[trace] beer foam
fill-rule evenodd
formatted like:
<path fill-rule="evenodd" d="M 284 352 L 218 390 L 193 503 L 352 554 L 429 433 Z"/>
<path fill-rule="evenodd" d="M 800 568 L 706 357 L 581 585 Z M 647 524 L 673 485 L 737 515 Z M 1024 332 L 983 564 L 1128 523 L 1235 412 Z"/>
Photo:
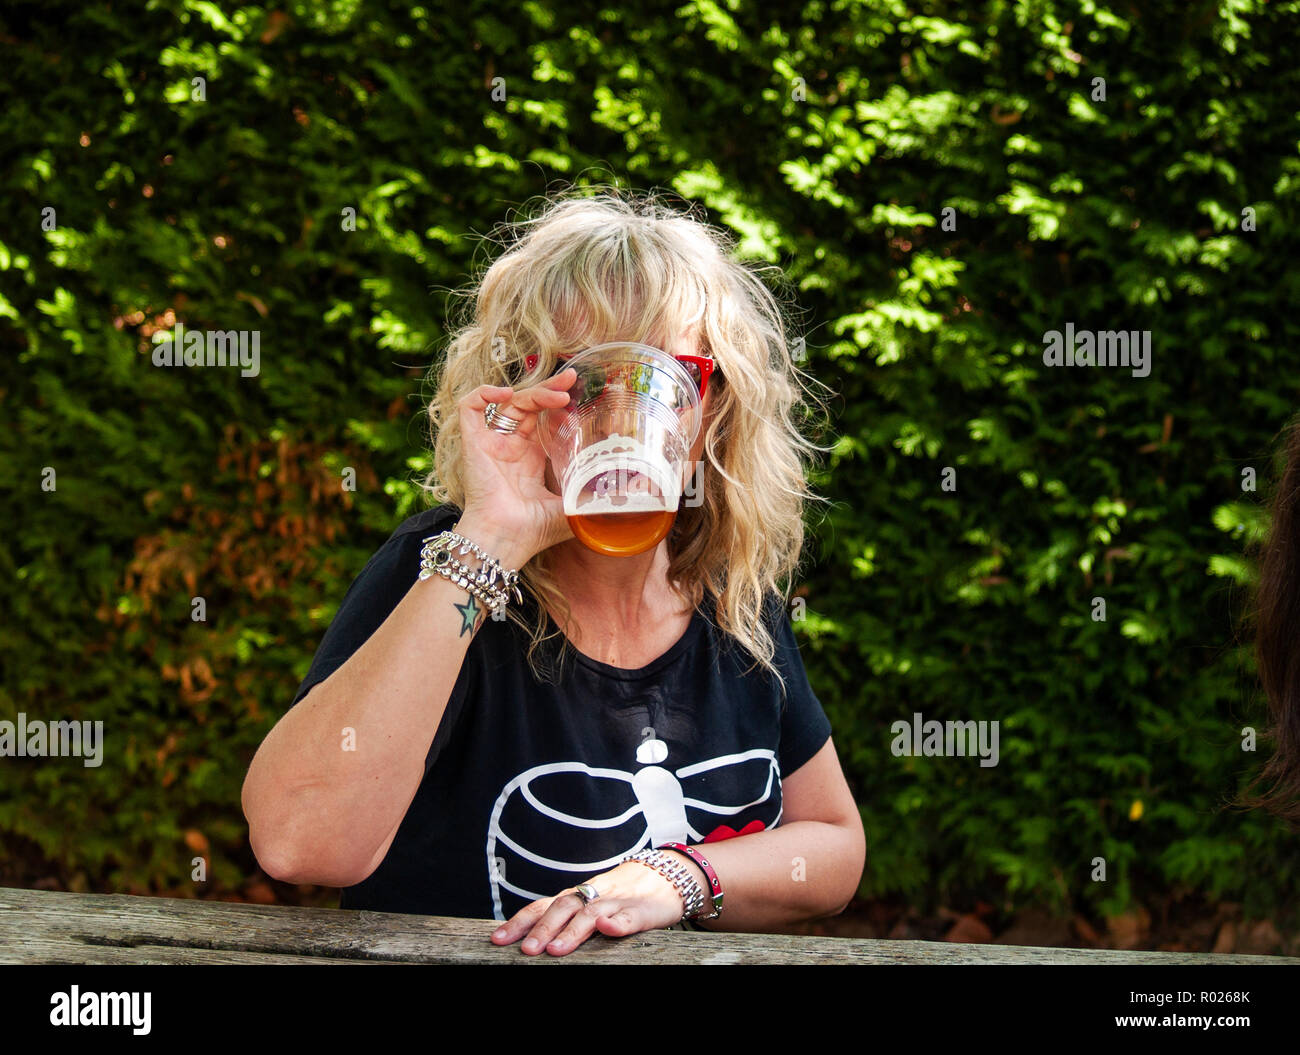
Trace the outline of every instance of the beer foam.
<path fill-rule="evenodd" d="M 659 453 L 635 438 L 614 434 L 583 449 L 570 464 L 564 496 L 565 514 L 571 516 L 616 513 L 676 511 L 679 500 L 679 486 L 672 467 Z M 625 493 L 637 482 L 634 473 L 659 492 L 636 491 Z"/>
<path fill-rule="evenodd" d="M 565 514 L 587 516 L 609 514 L 676 511 L 677 504 L 662 496 L 641 495 L 629 496 L 596 496 L 579 506 L 572 506 L 566 502 Z"/>

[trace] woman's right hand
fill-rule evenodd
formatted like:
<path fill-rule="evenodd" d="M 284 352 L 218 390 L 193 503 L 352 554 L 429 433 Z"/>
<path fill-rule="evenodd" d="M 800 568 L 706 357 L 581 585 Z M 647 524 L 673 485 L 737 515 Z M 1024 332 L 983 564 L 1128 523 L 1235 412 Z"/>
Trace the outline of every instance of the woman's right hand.
<path fill-rule="evenodd" d="M 477 387 L 459 402 L 465 496 L 464 512 L 456 529 L 497 557 L 507 568 L 520 567 L 537 553 L 574 536 L 564 514 L 562 498 L 548 489 L 546 482 L 547 455 L 536 432 L 539 412 L 565 406 L 577 374 L 571 367 L 531 387 L 519 389 L 485 385 Z M 516 430 L 508 435 L 485 426 L 484 413 L 489 403 L 498 403 L 498 412 L 521 422 Z M 500 555 L 503 547 L 509 558 Z"/>

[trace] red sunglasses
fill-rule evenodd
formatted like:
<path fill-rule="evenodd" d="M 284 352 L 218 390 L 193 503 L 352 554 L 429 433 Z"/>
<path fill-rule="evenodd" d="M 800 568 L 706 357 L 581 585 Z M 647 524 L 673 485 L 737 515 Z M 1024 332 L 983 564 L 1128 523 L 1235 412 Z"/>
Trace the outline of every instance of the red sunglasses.
<path fill-rule="evenodd" d="M 722 371 L 717 366 L 716 361 L 710 357 L 694 355 L 675 355 L 674 358 L 681 363 L 698 387 L 699 397 L 702 402 L 709 380 L 716 370 L 720 376 Z M 536 354 L 530 354 L 525 357 L 526 369 L 530 372 L 536 368 L 539 358 Z"/>

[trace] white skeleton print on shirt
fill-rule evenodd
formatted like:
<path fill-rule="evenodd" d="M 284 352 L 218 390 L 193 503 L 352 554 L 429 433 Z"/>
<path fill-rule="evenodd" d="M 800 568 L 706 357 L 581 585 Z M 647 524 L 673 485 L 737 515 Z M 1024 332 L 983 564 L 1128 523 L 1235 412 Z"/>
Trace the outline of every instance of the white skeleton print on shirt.
<path fill-rule="evenodd" d="M 487 868 L 495 919 L 506 920 L 503 893 L 523 900 L 511 908 L 511 914 L 528 903 L 554 894 L 618 865 L 626 855 L 671 841 L 693 844 L 777 826 L 782 812 L 779 767 L 773 750 L 759 749 L 724 755 L 675 769 L 667 768 L 668 747 L 661 739 L 647 739 L 638 746 L 635 759 L 642 767 L 632 772 L 569 761 L 537 765 L 506 783 L 492 811 L 486 847 Z M 606 817 L 579 816 L 555 807 L 533 789 L 536 782 L 558 797 L 582 800 L 583 792 L 606 780 L 627 784 L 627 808 Z M 708 818 L 729 817 L 767 804 L 764 817 L 750 822 L 740 831 L 710 822 Z M 709 802 L 709 794 L 742 791 L 741 801 Z M 582 850 L 603 844 L 614 851 L 601 856 L 580 856 Z M 597 796 L 608 801 L 609 789 L 601 786 Z M 569 848 L 568 860 L 559 848 Z"/>

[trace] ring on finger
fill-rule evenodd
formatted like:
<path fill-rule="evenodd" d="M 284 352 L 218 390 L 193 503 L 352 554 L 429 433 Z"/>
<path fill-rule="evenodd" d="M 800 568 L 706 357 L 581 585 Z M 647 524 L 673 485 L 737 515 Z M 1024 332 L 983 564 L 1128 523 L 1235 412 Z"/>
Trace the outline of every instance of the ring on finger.
<path fill-rule="evenodd" d="M 599 892 L 589 883 L 585 883 L 575 886 L 573 893 L 577 894 L 583 901 L 584 907 L 600 897 Z"/>
<path fill-rule="evenodd" d="M 499 412 L 497 403 L 489 403 L 484 412 L 485 427 L 504 434 L 514 433 L 521 423 L 519 420 Z"/>

